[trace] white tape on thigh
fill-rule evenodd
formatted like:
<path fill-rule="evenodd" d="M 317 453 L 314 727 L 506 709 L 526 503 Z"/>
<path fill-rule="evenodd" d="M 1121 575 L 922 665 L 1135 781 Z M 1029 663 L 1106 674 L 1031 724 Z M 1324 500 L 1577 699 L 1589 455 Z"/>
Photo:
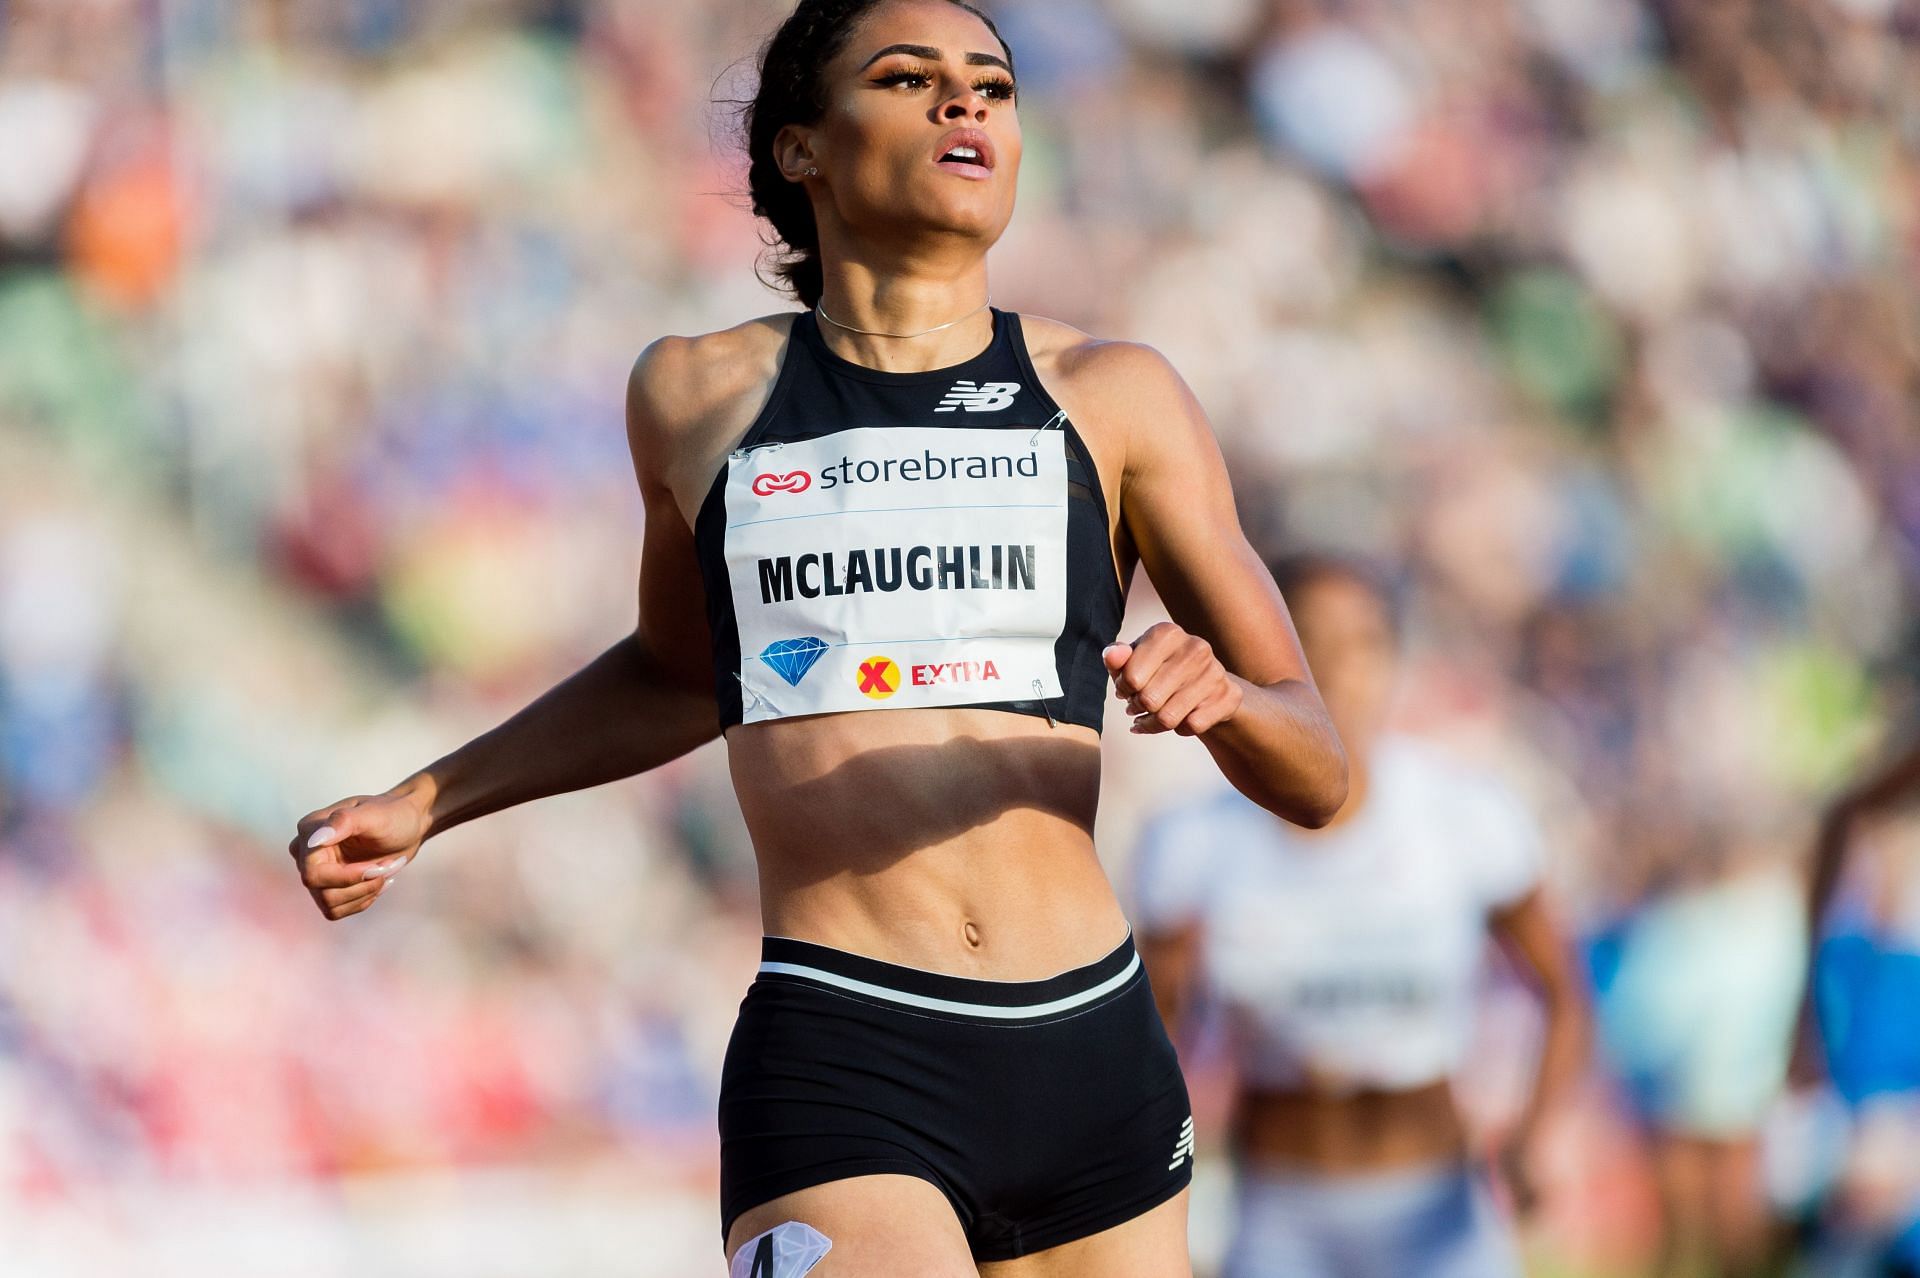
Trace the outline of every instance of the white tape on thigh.
<path fill-rule="evenodd" d="M 832 1247 L 831 1241 L 809 1225 L 798 1221 L 787 1221 L 747 1241 L 734 1253 L 729 1270 L 729 1278 L 799 1278 L 809 1272 Z"/>

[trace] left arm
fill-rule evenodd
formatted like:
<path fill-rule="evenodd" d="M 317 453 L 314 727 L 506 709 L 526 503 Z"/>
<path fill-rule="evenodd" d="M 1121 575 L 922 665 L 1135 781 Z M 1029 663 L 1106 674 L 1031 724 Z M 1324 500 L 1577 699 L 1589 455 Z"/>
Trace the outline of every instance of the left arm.
<path fill-rule="evenodd" d="M 1590 1014 L 1585 993 L 1570 954 L 1570 946 L 1536 887 L 1512 904 L 1491 913 L 1488 926 L 1521 975 L 1543 1001 L 1545 1016 L 1544 1039 L 1531 1093 L 1503 1151 L 1500 1162 L 1515 1192 L 1516 1205 L 1523 1211 L 1530 1210 L 1536 1195 L 1531 1166 L 1534 1141 L 1545 1117 L 1555 1111 L 1577 1081 L 1586 1063 L 1590 1036 Z"/>
<path fill-rule="evenodd" d="M 1112 645 L 1104 655 L 1118 695 L 1126 699 L 1138 733 L 1175 732 L 1200 739 L 1231 783 L 1248 798 L 1288 820 L 1311 828 L 1326 825 L 1346 801 L 1346 757 L 1306 664 L 1290 615 L 1274 581 L 1240 527 L 1228 472 L 1209 422 L 1185 381 L 1156 350 L 1131 342 L 1094 342 L 1067 360 L 1076 406 L 1124 429 L 1124 456 L 1119 487 L 1120 522 L 1175 622 L 1152 626 L 1133 643 Z"/>

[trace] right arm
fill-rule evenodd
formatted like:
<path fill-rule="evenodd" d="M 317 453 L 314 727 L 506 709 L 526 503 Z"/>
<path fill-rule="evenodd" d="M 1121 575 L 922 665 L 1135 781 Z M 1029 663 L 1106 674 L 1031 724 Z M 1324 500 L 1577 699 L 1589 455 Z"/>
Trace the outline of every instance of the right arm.
<path fill-rule="evenodd" d="M 1851 787 L 1828 806 L 1821 820 L 1810 875 L 1807 906 L 1807 933 L 1810 954 L 1816 955 L 1824 918 L 1843 873 L 1855 826 L 1860 818 L 1884 810 L 1920 786 L 1920 742 L 1916 742 L 1891 761 Z M 1796 1024 L 1790 1075 L 1796 1085 L 1806 1086 L 1818 1081 L 1823 1072 L 1814 1005 L 1814 982 L 1809 977 Z"/>
<path fill-rule="evenodd" d="M 666 480 L 688 418 L 681 389 L 689 385 L 692 359 L 687 339 L 666 338 L 652 344 L 636 363 L 629 380 L 626 409 L 628 439 L 645 509 L 639 588 L 639 615 L 636 629 L 509 719 L 376 796 L 357 796 L 306 815 L 289 847 L 318 906 L 332 920 L 366 909 L 425 839 L 456 825 L 536 798 L 595 786 L 654 768 L 720 735 L 702 590 L 691 532 Z"/>
<path fill-rule="evenodd" d="M 1571 945 L 1547 904 L 1543 890 L 1536 886 L 1513 903 L 1495 908 L 1488 916 L 1489 930 L 1512 961 L 1515 971 L 1539 996 L 1545 1019 L 1543 1038 L 1528 1097 L 1498 1157 L 1521 1214 L 1530 1214 L 1538 1199 L 1535 1151 L 1538 1135 L 1561 1108 L 1578 1083 L 1588 1059 L 1592 1034 L 1590 1009 L 1584 985 L 1577 975 Z"/>
<path fill-rule="evenodd" d="M 1808 926 L 1810 938 L 1816 935 L 1841 875 L 1852 830 L 1858 819 L 1889 807 L 1920 786 L 1920 742 L 1914 743 L 1909 749 L 1859 782 L 1832 802 L 1823 815 L 1810 881 Z"/>

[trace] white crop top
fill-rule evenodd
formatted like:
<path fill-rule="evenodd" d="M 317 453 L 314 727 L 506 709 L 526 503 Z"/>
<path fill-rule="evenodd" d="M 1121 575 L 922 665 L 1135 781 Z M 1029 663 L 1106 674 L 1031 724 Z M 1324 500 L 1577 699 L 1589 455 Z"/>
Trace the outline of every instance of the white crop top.
<path fill-rule="evenodd" d="M 1226 1014 L 1241 1071 L 1253 1086 L 1282 1089 L 1310 1083 L 1317 1089 L 1408 1088 L 1445 1078 L 1458 1066 L 1469 1041 L 1489 911 L 1520 900 L 1539 880 L 1541 841 L 1537 826 L 1512 794 L 1492 779 L 1445 762 L 1407 738 L 1386 738 L 1376 745 L 1364 807 L 1330 832 L 1301 831 L 1231 790 L 1162 812 L 1149 823 L 1134 863 L 1135 926 L 1145 935 L 1198 924 L 1206 989 Z"/>

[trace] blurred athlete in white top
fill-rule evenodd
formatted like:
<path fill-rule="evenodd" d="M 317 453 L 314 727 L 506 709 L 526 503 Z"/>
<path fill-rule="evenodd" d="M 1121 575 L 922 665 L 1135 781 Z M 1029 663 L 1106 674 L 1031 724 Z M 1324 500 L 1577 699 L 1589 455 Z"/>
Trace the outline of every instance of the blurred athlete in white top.
<path fill-rule="evenodd" d="M 1388 596 L 1365 565 L 1325 556 L 1287 560 L 1275 569 L 1326 703 L 1349 752 L 1351 797 L 1325 830 L 1305 831 L 1228 792 L 1164 812 L 1149 825 L 1135 865 L 1137 941 L 1176 1039 L 1206 1004 L 1224 1015 L 1238 1083 L 1232 1137 L 1240 1165 L 1237 1229 L 1223 1278 L 1500 1278 L 1520 1272 L 1514 1247 L 1469 1159 L 1467 1137 L 1448 1084 L 1469 1043 L 1480 964 L 1490 932 L 1545 1001 L 1548 1027 L 1531 1097 L 1500 1159 L 1519 1208 L 1532 1207 L 1531 1145 L 1541 1117 L 1582 1067 L 1587 1036 L 1585 1001 L 1563 941 L 1540 898 L 1538 829 L 1513 797 L 1491 780 L 1442 761 L 1410 739 L 1381 733 L 1398 659 L 1397 635 Z"/>

